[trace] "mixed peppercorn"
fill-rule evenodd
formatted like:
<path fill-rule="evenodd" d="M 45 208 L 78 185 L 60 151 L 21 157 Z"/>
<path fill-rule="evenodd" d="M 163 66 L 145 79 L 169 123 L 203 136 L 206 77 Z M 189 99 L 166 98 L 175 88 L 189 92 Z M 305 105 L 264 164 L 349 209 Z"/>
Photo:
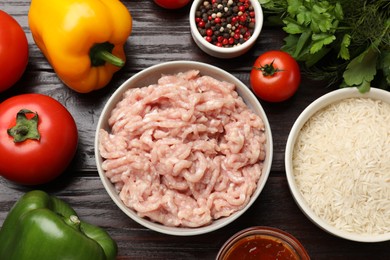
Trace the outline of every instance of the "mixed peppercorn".
<path fill-rule="evenodd" d="M 233 47 L 244 43 L 252 36 L 255 26 L 255 12 L 250 0 L 207 0 L 202 2 L 201 2 L 195 14 L 195 19 L 198 30 L 205 40 L 219 47 Z"/>

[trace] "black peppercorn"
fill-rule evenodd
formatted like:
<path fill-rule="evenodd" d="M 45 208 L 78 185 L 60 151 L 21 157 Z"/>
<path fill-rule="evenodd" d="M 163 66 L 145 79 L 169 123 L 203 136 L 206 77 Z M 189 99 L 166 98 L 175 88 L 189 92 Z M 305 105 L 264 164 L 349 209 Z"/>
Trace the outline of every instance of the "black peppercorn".
<path fill-rule="evenodd" d="M 243 43 L 250 38 L 253 33 L 255 23 L 255 19 L 253 13 L 254 8 L 249 0 L 210 0 L 208 1 L 203 1 L 196 11 L 195 16 L 196 21 L 200 34 L 213 44 L 222 47 L 232 47 Z"/>

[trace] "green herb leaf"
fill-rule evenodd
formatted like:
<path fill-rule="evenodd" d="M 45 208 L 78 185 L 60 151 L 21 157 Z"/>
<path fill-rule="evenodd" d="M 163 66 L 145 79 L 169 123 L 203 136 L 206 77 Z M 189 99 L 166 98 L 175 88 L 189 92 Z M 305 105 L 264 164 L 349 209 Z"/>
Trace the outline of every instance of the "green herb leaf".
<path fill-rule="evenodd" d="M 310 49 L 310 53 L 314 54 L 315 53 L 322 49 L 324 45 L 327 45 L 333 42 L 336 38 L 334 35 L 326 34 L 327 33 L 323 33 L 321 34 L 313 34 L 312 37 L 313 43 L 311 48 Z"/>
<path fill-rule="evenodd" d="M 282 29 L 286 32 L 290 34 L 298 34 L 303 33 L 306 29 L 305 27 L 301 25 L 293 19 L 291 18 L 287 18 L 282 21 L 287 25 Z"/>
<path fill-rule="evenodd" d="M 303 1 L 301 0 L 287 0 L 288 4 L 287 12 L 293 17 L 294 17 L 301 12 L 300 7 L 301 9 L 303 5 Z"/>
<path fill-rule="evenodd" d="M 284 38 L 285 44 L 280 48 L 284 51 L 287 52 L 291 55 L 296 59 L 298 58 L 293 56 L 295 55 L 293 55 L 295 51 L 296 46 L 299 38 L 299 36 L 294 34 L 289 34 Z"/>
<path fill-rule="evenodd" d="M 385 79 L 388 85 L 390 86 L 390 51 L 383 51 L 381 54 L 381 56 L 379 64 L 380 69 L 382 69 Z"/>
<path fill-rule="evenodd" d="M 287 0 L 259 0 L 259 2 L 261 5 L 265 14 L 275 14 L 282 13 L 286 12 L 288 4 L 287 5 Z"/>
<path fill-rule="evenodd" d="M 369 91 L 371 86 L 370 87 L 370 82 L 364 81 L 363 82 L 360 86 L 357 86 L 358 89 L 360 93 L 365 93 Z"/>
<path fill-rule="evenodd" d="M 328 2 L 326 1 L 322 2 L 321 4 L 321 2 L 317 4 L 314 4 L 312 8 L 314 12 L 318 13 L 319 14 L 324 13 L 328 11 Z"/>
<path fill-rule="evenodd" d="M 308 53 L 305 58 L 305 65 L 309 68 L 316 64 L 318 62 L 323 58 L 329 53 L 331 49 L 329 48 L 322 48 L 322 49 L 315 53 Z"/>
<path fill-rule="evenodd" d="M 272 1 L 270 0 L 258 0 L 261 5 L 265 5 L 270 3 Z"/>
<path fill-rule="evenodd" d="M 297 17 L 297 22 L 302 25 L 306 25 L 305 26 L 309 25 L 312 20 L 311 13 L 305 10 L 300 13 L 298 13 L 296 17 Z"/>
<path fill-rule="evenodd" d="M 347 85 L 352 86 L 365 86 L 365 84 L 369 83 L 373 80 L 376 73 L 376 65 L 379 54 L 376 48 L 370 47 L 358 56 L 351 60 L 343 74 L 343 78 Z"/>
<path fill-rule="evenodd" d="M 312 18 L 311 29 L 312 29 L 314 33 L 327 32 L 333 29 L 333 22 L 335 18 L 335 16 L 332 8 L 327 1 L 322 1 L 324 2 L 319 2 L 313 5 L 312 8 Z"/>
<path fill-rule="evenodd" d="M 327 32 L 331 30 L 332 28 L 332 20 L 327 17 L 325 16 L 327 15 L 315 14 L 314 13 L 313 18 L 311 25 L 311 28 L 315 34 L 316 33 Z"/>
<path fill-rule="evenodd" d="M 337 2 L 334 9 L 334 12 L 336 19 L 340 20 L 344 19 L 344 15 L 342 7 L 340 3 L 338 2 Z"/>
<path fill-rule="evenodd" d="M 307 67 L 311 67 L 324 57 L 330 50 L 330 48 L 323 48 L 319 51 L 313 54 L 310 53 L 310 46 L 303 46 L 300 50 L 299 54 L 296 54 L 297 46 L 299 46 L 302 39 L 302 34 L 301 36 L 295 35 L 291 35 L 291 34 L 284 38 L 285 43 L 283 47 L 282 45 L 282 50 L 287 52 L 294 57 L 297 61 L 301 61 L 304 62 Z"/>
<path fill-rule="evenodd" d="M 309 31 L 305 31 L 307 32 L 303 32 L 299 38 L 297 43 L 296 44 L 295 49 L 295 53 L 294 51 L 293 57 L 298 57 L 302 56 L 301 53 L 302 53 L 304 48 L 309 45 L 309 41 L 311 37 L 311 32 Z"/>
<path fill-rule="evenodd" d="M 350 59 L 350 55 L 349 50 L 348 48 L 351 42 L 351 36 L 349 34 L 345 34 L 343 37 L 342 41 L 340 45 L 340 50 L 338 56 L 338 58 L 341 58 L 345 60 L 349 60 Z"/>

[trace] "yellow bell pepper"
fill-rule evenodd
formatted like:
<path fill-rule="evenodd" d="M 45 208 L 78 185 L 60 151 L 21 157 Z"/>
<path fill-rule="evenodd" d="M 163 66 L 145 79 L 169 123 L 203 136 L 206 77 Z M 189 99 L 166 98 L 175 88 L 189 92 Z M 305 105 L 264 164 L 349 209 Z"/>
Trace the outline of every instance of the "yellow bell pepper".
<path fill-rule="evenodd" d="M 118 0 L 32 0 L 28 16 L 29 25 L 35 42 L 64 84 L 77 92 L 86 93 L 102 88 L 110 82 L 114 73 L 118 71 L 124 64 L 126 60 L 125 52 L 123 47 L 132 30 L 132 18 L 128 9 Z"/>

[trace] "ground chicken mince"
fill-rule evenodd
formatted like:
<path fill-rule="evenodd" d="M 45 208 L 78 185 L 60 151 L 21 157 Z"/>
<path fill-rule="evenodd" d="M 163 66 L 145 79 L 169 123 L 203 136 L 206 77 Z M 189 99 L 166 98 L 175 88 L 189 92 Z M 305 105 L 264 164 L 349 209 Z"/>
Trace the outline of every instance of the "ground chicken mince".
<path fill-rule="evenodd" d="M 129 89 L 114 109 L 109 120 L 110 131 L 101 129 L 99 133 L 99 149 L 104 161 L 102 166 L 106 175 L 115 186 L 124 204 L 135 211 L 141 216 L 168 226 L 197 227 L 206 225 L 217 219 L 228 216 L 246 206 L 255 190 L 262 171 L 265 155 L 265 132 L 263 120 L 251 111 L 238 95 L 233 84 L 220 81 L 208 76 L 201 76 L 198 71 L 193 70 L 173 75 L 163 75 L 156 84 L 140 88 Z"/>

